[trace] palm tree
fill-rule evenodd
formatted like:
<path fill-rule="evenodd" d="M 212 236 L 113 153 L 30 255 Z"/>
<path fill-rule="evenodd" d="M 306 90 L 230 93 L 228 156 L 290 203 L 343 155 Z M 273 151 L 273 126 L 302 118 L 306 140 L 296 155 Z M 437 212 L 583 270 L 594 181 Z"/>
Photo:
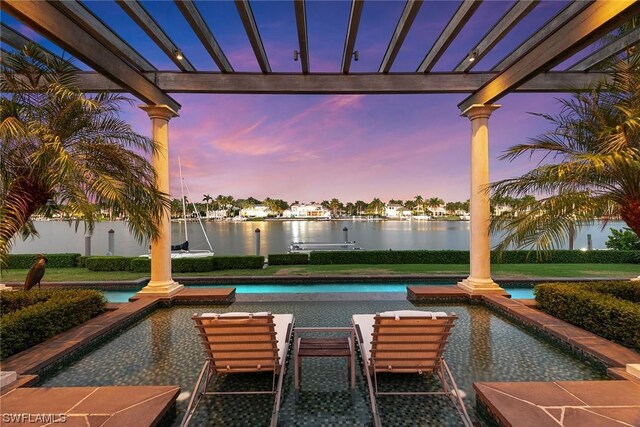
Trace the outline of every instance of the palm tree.
<path fill-rule="evenodd" d="M 206 204 L 206 213 L 205 217 L 208 217 L 209 213 L 209 203 L 214 200 L 209 194 L 205 194 L 203 197 L 203 202 L 207 203 Z"/>
<path fill-rule="evenodd" d="M 373 211 L 374 215 L 378 215 L 380 210 L 384 207 L 384 203 L 378 198 L 374 198 L 369 204 L 369 208 Z"/>
<path fill-rule="evenodd" d="M 424 205 L 423 207 L 424 200 L 422 196 L 420 195 L 418 195 L 414 197 L 414 200 L 417 212 L 424 212 Z"/>
<path fill-rule="evenodd" d="M 333 198 L 329 203 L 329 207 L 332 213 L 332 217 L 337 217 L 338 211 L 341 208 L 342 204 L 337 198 Z"/>
<path fill-rule="evenodd" d="M 130 231 L 139 241 L 159 234 L 159 222 L 170 202 L 167 196 L 156 189 L 156 173 L 146 157 L 157 150 L 157 145 L 148 138 L 134 132 L 130 126 L 118 117 L 121 103 L 133 101 L 118 94 L 102 93 L 89 98 L 77 89 L 77 75 L 70 61 L 50 56 L 33 44 L 27 46 L 21 51 L 3 56 L 0 71 L 0 92 L 6 94 L 0 100 L 0 262 L 6 259 L 14 236 L 19 233 L 26 237 L 37 233 L 30 219 L 33 214 L 50 214 L 63 206 L 78 220 L 83 219 L 88 230 L 92 230 L 99 206 L 112 210 L 115 216 L 126 214 Z"/>
<path fill-rule="evenodd" d="M 592 222 L 597 215 L 603 216 L 603 227 L 610 217 L 621 217 L 634 232 L 640 235 L 640 55 L 636 54 L 627 59 L 611 63 L 607 73 L 610 79 L 601 82 L 586 92 L 574 92 L 570 98 L 558 100 L 562 109 L 558 115 L 538 114 L 553 125 L 554 129 L 525 143 L 513 146 L 507 150 L 501 159 L 513 160 L 521 156 L 542 153 L 548 161 L 521 176 L 496 182 L 491 187 L 494 194 L 518 198 L 533 193 L 543 197 L 539 199 L 522 197 L 516 207 L 517 215 L 510 219 L 496 218 L 492 224 L 492 229 L 507 232 L 498 249 L 503 249 L 509 246 L 534 248 L 543 251 L 562 245 L 580 226 Z"/>
<path fill-rule="evenodd" d="M 437 197 L 432 197 L 434 198 L 429 198 L 426 202 L 427 207 L 431 209 L 432 209 L 432 211 L 441 206 L 444 204 L 444 200 L 441 199 Z"/>

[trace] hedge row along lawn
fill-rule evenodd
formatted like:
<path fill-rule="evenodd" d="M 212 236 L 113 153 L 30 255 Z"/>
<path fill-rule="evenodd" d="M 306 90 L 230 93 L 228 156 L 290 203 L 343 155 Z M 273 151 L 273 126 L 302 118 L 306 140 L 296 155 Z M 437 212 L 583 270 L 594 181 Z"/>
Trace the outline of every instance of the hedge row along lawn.
<path fill-rule="evenodd" d="M 35 345 L 87 321 L 105 311 L 106 301 L 102 293 L 95 290 L 34 290 L 27 291 L 0 292 L 0 304 L 2 311 L 0 318 L 0 359 L 3 359 Z"/>
<path fill-rule="evenodd" d="M 587 330 L 605 338 L 636 350 L 640 350 L 640 282 L 590 282 L 566 284 L 557 283 L 543 284 L 535 287 L 535 296 L 538 307 L 546 313 Z"/>

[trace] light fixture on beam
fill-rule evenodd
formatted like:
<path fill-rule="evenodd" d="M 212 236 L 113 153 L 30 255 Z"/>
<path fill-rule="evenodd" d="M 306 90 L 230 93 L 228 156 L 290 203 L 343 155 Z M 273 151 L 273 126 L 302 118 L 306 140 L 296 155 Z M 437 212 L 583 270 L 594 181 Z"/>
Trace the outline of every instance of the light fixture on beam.
<path fill-rule="evenodd" d="M 354 61 L 358 61 L 359 59 L 359 51 L 357 50 L 353 52 Z"/>
<path fill-rule="evenodd" d="M 179 49 L 177 48 L 173 50 L 173 52 L 174 56 L 179 60 L 183 60 L 184 58 L 182 51 Z"/>
<path fill-rule="evenodd" d="M 298 61 L 300 53 L 298 52 L 300 51 L 294 50 L 293 53 L 293 57 L 294 61 Z"/>
<path fill-rule="evenodd" d="M 476 60 L 479 53 L 477 49 L 469 53 L 469 62 L 474 62 Z"/>

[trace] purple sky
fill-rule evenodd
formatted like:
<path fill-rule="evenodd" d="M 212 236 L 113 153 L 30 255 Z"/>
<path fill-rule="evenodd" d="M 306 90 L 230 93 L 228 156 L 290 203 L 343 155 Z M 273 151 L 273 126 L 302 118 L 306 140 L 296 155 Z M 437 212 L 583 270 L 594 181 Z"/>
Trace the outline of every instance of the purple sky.
<path fill-rule="evenodd" d="M 426 198 L 437 196 L 448 201 L 466 200 L 469 196 L 469 162 L 470 126 L 468 119 L 459 116 L 457 105 L 466 95 L 369 95 L 365 96 L 239 95 L 177 95 L 172 95 L 182 106 L 179 117 L 170 122 L 172 196 L 180 197 L 177 157 L 181 157 L 184 177 L 196 201 L 204 195 L 230 194 L 235 197 L 280 198 L 290 201 L 320 201 L 336 197 L 343 201 L 399 198 L 408 200 L 419 194 Z M 519 175 L 535 165 L 527 159 L 509 163 L 496 159 L 510 145 L 523 142 L 547 129 L 545 121 L 526 112 L 556 112 L 556 94 L 510 94 L 498 102 L 503 106 L 489 119 L 491 180 Z M 335 72 L 339 70 L 349 12 L 349 1 L 327 2 L 307 2 L 311 72 Z M 299 72 L 300 63 L 293 61 L 292 51 L 298 48 L 294 12 L 291 1 L 252 1 L 251 5 L 273 70 L 279 72 Z M 404 4 L 398 1 L 370 1 L 365 3 L 356 45 L 361 60 L 352 63 L 352 72 L 371 72 L 377 70 Z M 259 69 L 233 1 L 197 2 L 199 8 L 236 71 L 255 72 Z M 457 1 L 426 1 L 422 7 L 392 68 L 394 72 L 415 71 L 458 5 Z M 436 65 L 433 71 L 451 71 L 513 3 L 509 1 L 485 1 Z M 113 1 L 93 1 L 84 3 L 160 70 L 176 70 L 175 66 Z M 218 70 L 173 3 L 142 1 L 198 70 Z M 487 71 L 566 5 L 567 1 L 543 1 L 477 65 L 474 71 Z M 141 133 L 149 135 L 151 126 L 145 113 L 134 107 L 125 107 L 122 114 Z M 56 52 L 61 51 L 4 13 L 1 19 Z M 565 68 L 589 52 L 590 47 L 564 63 Z"/>

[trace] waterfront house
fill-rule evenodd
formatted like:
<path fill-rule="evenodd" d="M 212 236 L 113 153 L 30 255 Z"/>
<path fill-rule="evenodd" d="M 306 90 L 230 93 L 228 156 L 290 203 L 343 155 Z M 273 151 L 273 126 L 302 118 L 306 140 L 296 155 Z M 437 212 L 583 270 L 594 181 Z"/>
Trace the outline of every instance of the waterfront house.
<path fill-rule="evenodd" d="M 331 219 L 331 212 L 321 205 L 313 203 L 309 204 L 298 203 L 294 203 L 288 209 L 284 211 L 282 216 L 288 218 L 311 219 Z"/>
<path fill-rule="evenodd" d="M 246 218 L 265 218 L 269 216 L 276 216 L 276 213 L 268 207 L 264 205 L 257 205 L 252 207 L 246 208 L 240 210 L 240 216 Z"/>
<path fill-rule="evenodd" d="M 411 211 L 403 206 L 398 204 L 385 204 L 385 213 L 384 215 L 388 218 L 406 218 L 412 215 Z"/>

